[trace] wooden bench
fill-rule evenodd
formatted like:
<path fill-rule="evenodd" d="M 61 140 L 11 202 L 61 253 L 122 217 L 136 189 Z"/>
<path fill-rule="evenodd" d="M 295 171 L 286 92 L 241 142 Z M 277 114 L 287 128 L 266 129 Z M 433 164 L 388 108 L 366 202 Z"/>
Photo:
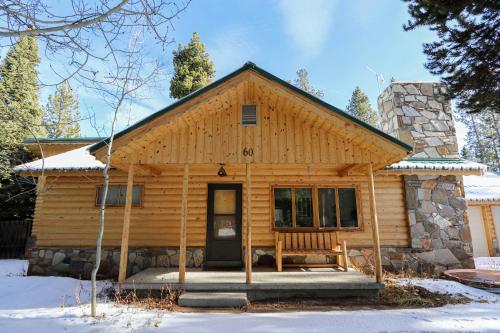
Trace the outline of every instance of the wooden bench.
<path fill-rule="evenodd" d="M 344 240 L 341 245 L 338 241 L 338 232 L 332 232 L 312 231 L 308 232 L 286 231 L 275 231 L 275 249 L 277 270 L 281 272 L 283 266 L 292 267 L 342 267 L 344 271 L 348 271 L 348 261 L 346 245 Z M 283 264 L 283 256 L 304 256 L 307 255 L 325 255 L 336 256 L 337 264 Z"/>

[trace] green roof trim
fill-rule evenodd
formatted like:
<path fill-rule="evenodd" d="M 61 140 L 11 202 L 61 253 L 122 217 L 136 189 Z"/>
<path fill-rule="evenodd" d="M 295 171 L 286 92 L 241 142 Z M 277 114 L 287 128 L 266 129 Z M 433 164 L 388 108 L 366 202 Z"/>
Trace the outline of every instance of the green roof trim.
<path fill-rule="evenodd" d="M 25 138 L 23 139 L 23 143 L 27 144 L 34 143 L 89 143 L 102 141 L 106 137 L 78 137 L 76 138 Z"/>
<path fill-rule="evenodd" d="M 119 138 L 124 135 L 161 116 L 194 98 L 220 85 L 247 70 L 252 70 L 261 75 L 292 90 L 315 103 L 316 103 L 339 115 L 352 121 L 357 124 L 398 145 L 410 152 L 413 151 L 413 147 L 366 123 L 352 116 L 338 108 L 300 89 L 272 74 L 259 67 L 255 64 L 251 62 L 246 62 L 242 67 L 219 79 L 200 89 L 193 92 L 170 105 L 156 112 L 127 128 L 119 132 L 114 135 L 114 140 Z M 110 139 L 109 137 L 91 146 L 89 149 L 91 153 L 106 145 Z"/>

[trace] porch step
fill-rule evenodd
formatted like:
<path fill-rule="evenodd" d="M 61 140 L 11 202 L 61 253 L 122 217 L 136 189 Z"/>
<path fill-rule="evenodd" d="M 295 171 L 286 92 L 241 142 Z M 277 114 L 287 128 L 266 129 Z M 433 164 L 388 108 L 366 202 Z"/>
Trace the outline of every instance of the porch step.
<path fill-rule="evenodd" d="M 244 306 L 247 302 L 247 294 L 238 292 L 185 292 L 179 297 L 178 306 L 193 307 L 217 308 L 222 307 L 239 307 Z"/>

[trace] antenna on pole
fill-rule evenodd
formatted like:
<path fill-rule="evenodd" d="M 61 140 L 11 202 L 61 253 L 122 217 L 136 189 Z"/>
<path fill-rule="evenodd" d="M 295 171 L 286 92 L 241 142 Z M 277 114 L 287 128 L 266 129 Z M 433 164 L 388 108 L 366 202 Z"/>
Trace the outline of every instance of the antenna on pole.
<path fill-rule="evenodd" d="M 368 66 L 365 67 L 369 70 L 369 71 L 375 75 L 377 82 L 379 93 L 380 94 L 382 92 L 381 87 L 385 81 L 385 80 L 382 74 L 380 73 L 378 73 Z"/>

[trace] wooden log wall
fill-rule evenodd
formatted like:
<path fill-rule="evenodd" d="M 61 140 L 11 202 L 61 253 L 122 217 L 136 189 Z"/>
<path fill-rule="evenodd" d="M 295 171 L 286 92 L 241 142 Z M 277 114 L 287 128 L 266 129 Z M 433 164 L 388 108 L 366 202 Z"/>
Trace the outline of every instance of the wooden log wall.
<path fill-rule="evenodd" d="M 45 184 L 38 197 L 33 228 L 33 234 L 37 236 L 37 247 L 95 247 L 98 223 L 98 208 L 95 204 L 97 186 L 102 182 L 102 176 L 96 174 L 83 175 L 47 176 Z M 271 184 L 360 184 L 361 189 L 362 211 L 361 231 L 340 232 L 340 240 L 347 240 L 348 247 L 363 246 L 372 247 L 367 177 L 363 176 L 340 177 L 332 175 L 332 166 L 268 165 L 253 164 L 252 169 L 251 197 L 252 229 L 252 247 L 274 247 L 274 239 L 271 218 Z M 178 247 L 179 243 L 183 173 L 183 165 L 169 165 L 162 168 L 162 175 L 154 177 L 150 176 L 134 176 L 134 183 L 144 185 L 142 207 L 132 207 L 129 247 Z M 218 177 L 219 164 L 209 165 L 190 165 L 188 199 L 187 234 L 187 247 L 204 247 L 206 238 L 207 184 L 228 182 L 245 184 L 245 164 L 225 165 L 228 177 Z M 381 176 L 375 178 L 381 246 L 409 246 L 409 232 L 404 200 L 404 191 L 401 176 Z M 109 207 L 106 211 L 106 222 L 103 245 L 107 247 L 120 247 L 124 214 L 124 207 Z M 127 174 L 119 171 L 112 171 L 111 176 L 112 183 L 127 184 Z M 244 190 L 243 197 L 243 213 L 246 206 L 246 195 Z M 245 230 L 246 218 L 243 214 L 243 230 Z"/>

